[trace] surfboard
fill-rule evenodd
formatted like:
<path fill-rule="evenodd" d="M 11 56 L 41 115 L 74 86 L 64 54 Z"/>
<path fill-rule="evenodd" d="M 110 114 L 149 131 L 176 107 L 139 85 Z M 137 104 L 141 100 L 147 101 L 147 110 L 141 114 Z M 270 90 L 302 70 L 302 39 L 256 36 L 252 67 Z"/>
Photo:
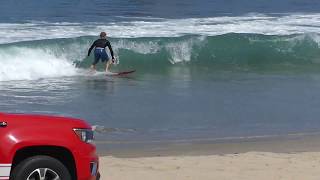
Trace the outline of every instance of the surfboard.
<path fill-rule="evenodd" d="M 127 75 L 135 72 L 137 70 L 131 70 L 129 71 L 125 71 L 115 72 L 111 72 L 104 74 L 107 76 L 118 76 Z"/>

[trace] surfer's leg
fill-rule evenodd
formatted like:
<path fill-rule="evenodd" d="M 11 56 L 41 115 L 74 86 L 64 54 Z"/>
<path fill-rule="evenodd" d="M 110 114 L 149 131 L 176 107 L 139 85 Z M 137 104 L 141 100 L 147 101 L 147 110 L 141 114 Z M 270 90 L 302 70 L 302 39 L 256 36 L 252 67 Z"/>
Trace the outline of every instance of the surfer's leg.
<path fill-rule="evenodd" d="M 99 54 L 99 50 L 95 50 L 94 59 L 94 61 L 92 63 L 91 67 L 90 67 L 92 71 L 95 71 L 96 69 L 96 65 L 99 61 L 101 57 L 100 52 Z"/>
<path fill-rule="evenodd" d="M 95 59 L 91 66 L 90 67 L 91 71 L 96 71 L 96 65 L 99 61 L 99 59 L 95 58 Z"/>
<path fill-rule="evenodd" d="M 90 68 L 93 72 L 94 71 L 96 70 L 96 65 L 94 65 L 92 64 Z"/>
<path fill-rule="evenodd" d="M 110 67 L 111 63 L 109 62 L 111 62 L 109 57 L 107 53 L 105 52 L 107 51 L 103 51 L 101 54 L 102 62 L 105 62 L 105 71 L 108 72 L 109 72 Z"/>
<path fill-rule="evenodd" d="M 99 58 L 95 58 L 95 59 L 91 66 L 90 67 L 92 71 L 95 71 L 96 69 L 96 64 L 99 62 Z"/>
<path fill-rule="evenodd" d="M 109 72 L 109 70 L 111 66 L 111 61 L 109 59 L 106 63 L 106 66 L 105 71 L 108 72 Z"/>

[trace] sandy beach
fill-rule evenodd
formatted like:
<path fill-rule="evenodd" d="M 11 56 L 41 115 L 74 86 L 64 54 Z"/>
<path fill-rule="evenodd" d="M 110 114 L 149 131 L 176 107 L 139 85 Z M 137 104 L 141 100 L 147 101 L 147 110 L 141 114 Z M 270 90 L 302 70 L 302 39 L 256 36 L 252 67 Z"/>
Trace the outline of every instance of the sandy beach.
<path fill-rule="evenodd" d="M 132 154 L 128 153 L 130 150 L 119 152 L 109 151 L 110 156 L 101 156 L 100 160 L 101 162 L 100 170 L 103 180 L 113 179 L 120 180 L 139 180 L 143 179 L 158 180 L 261 180 L 320 180 L 320 164 L 319 135 L 309 136 L 292 135 L 294 136 L 284 138 L 264 139 L 255 139 L 247 141 L 206 143 L 180 144 L 170 145 L 166 148 L 158 149 L 151 146 L 140 146 L 142 149 L 132 149 Z"/>
<path fill-rule="evenodd" d="M 293 154 L 285 153 L 250 152 L 249 152 L 248 153 L 219 155 L 198 156 L 160 157 L 134 158 L 117 158 L 109 156 L 103 157 L 101 159 L 101 171 L 103 180 L 111 179 L 124 180 L 139 180 L 143 179 L 156 180 L 212 180 L 216 179 L 221 180 L 302 180 L 318 180 L 320 177 L 320 152 L 310 152 Z"/>

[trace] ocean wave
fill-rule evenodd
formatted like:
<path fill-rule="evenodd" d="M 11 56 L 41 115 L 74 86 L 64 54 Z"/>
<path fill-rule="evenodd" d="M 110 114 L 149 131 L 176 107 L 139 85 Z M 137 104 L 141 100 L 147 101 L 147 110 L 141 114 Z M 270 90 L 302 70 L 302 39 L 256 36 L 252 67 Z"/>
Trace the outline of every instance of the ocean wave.
<path fill-rule="evenodd" d="M 152 70 L 163 69 L 178 65 L 195 68 L 200 67 L 212 68 L 216 70 L 223 69 L 231 69 L 261 71 L 268 71 L 297 70 L 302 71 L 315 70 L 319 69 L 320 61 L 320 36 L 317 34 L 304 34 L 280 36 L 276 35 L 246 34 L 238 34 L 233 33 L 224 35 L 210 36 L 189 35 L 178 37 L 110 38 L 114 51 L 120 62 L 116 68 L 121 69 L 129 68 L 139 69 L 140 73 Z M 88 48 L 95 38 L 91 36 L 86 36 L 82 37 L 32 41 L 4 44 L 0 45 L 0 81 L 44 78 L 51 77 L 70 76 L 79 75 L 79 69 L 85 69 L 89 68 L 93 57 L 87 57 L 87 52 Z"/>

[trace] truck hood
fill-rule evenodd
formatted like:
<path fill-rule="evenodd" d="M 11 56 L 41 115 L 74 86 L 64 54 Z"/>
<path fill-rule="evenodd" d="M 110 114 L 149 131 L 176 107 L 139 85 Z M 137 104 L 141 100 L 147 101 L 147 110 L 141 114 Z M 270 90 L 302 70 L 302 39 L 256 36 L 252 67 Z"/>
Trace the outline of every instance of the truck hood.
<path fill-rule="evenodd" d="M 12 125 L 27 126 L 25 127 L 32 126 L 56 126 L 56 128 L 91 128 L 91 126 L 83 120 L 74 118 L 44 115 L 26 114 L 12 114 L 0 113 L 0 121 L 4 121 L 8 123 L 8 125 Z"/>

